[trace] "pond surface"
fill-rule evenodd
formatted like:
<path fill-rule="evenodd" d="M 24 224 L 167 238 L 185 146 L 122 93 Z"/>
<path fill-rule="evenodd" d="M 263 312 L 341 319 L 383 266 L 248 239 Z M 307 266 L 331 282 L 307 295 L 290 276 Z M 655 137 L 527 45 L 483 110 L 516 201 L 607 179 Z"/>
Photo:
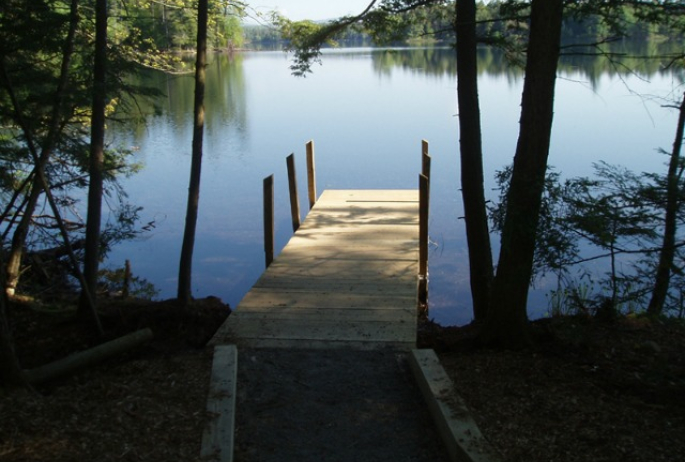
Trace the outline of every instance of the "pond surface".
<path fill-rule="evenodd" d="M 302 211 L 306 211 L 305 142 L 315 140 L 318 194 L 325 189 L 384 189 L 417 187 L 422 138 L 428 140 L 433 161 L 430 234 L 430 317 L 445 325 L 468 323 L 472 318 L 467 255 L 459 180 L 455 58 L 450 49 L 340 49 L 325 52 L 322 65 L 304 79 L 290 75 L 288 56 L 282 52 L 244 52 L 233 57 L 215 56 L 208 70 L 206 124 L 200 210 L 193 267 L 193 292 L 196 297 L 216 296 L 235 307 L 264 269 L 262 230 L 262 179 L 275 173 L 276 189 L 276 249 L 283 248 L 291 235 L 285 157 L 292 152 L 296 157 Z M 550 163 L 565 176 L 591 175 L 593 162 L 602 160 L 638 171 L 664 171 L 665 156 L 657 153 L 657 148 L 671 149 L 677 116 L 675 109 L 662 108 L 682 95 L 679 76 L 650 69 L 634 74 L 601 68 L 591 62 L 585 66 L 572 62 L 561 67 L 558 82 Z M 155 284 L 161 298 L 175 297 L 189 173 L 192 133 L 193 77 L 152 74 L 143 78 L 167 94 L 159 102 L 162 112 L 148 117 L 144 125 L 126 128 L 112 127 L 113 144 L 135 149 L 135 160 L 144 166 L 141 172 L 122 181 L 132 203 L 143 207 L 141 222 L 154 221 L 154 228 L 142 238 L 119 245 L 110 254 L 105 266 L 114 269 L 130 259 L 134 274 Z M 498 55 L 483 50 L 480 83 L 487 194 L 496 199 L 494 172 L 512 162 L 518 133 L 522 71 L 508 67 Z M 553 287 L 540 283 L 531 294 L 528 307 L 532 318 L 547 313 L 546 293 Z"/>

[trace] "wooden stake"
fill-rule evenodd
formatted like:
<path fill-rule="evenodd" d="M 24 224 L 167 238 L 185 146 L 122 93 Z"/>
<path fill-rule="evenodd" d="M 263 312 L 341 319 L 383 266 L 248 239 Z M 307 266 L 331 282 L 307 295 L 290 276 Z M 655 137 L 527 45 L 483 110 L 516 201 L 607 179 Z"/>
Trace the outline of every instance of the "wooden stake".
<path fill-rule="evenodd" d="M 314 148 L 314 141 L 309 141 L 306 145 L 307 166 L 308 188 L 308 193 L 310 209 L 313 207 L 317 200 L 316 189 L 315 159 Z"/>
<path fill-rule="evenodd" d="M 264 239 L 265 261 L 267 267 L 273 262 L 274 256 L 274 232 L 275 228 L 274 221 L 274 176 L 271 175 L 263 180 L 263 201 L 264 223 Z"/>
<path fill-rule="evenodd" d="M 122 287 L 122 299 L 128 299 L 130 293 L 131 271 L 131 265 L 130 260 L 126 259 L 125 264 L 124 275 Z"/>
<path fill-rule="evenodd" d="M 290 198 L 291 212 L 293 232 L 297 231 L 301 224 L 300 217 L 300 213 L 299 200 L 297 188 L 297 183 L 294 154 L 290 154 L 286 159 L 287 167 Z"/>
<path fill-rule="evenodd" d="M 429 184 L 429 178 L 420 173 L 419 178 L 419 268 L 419 303 L 427 304 L 428 280 L 428 236 Z"/>

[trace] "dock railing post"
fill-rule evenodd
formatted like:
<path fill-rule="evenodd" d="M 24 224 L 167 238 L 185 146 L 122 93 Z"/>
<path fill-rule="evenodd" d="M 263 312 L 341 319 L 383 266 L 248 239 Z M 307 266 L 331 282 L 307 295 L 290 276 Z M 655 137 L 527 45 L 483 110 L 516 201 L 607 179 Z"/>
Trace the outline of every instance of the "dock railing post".
<path fill-rule="evenodd" d="M 429 178 L 423 174 L 419 174 L 419 275 L 418 296 L 420 305 L 426 306 L 428 294 L 428 239 L 429 195 Z"/>
<path fill-rule="evenodd" d="M 429 146 L 427 140 L 422 140 L 422 174 L 430 180 L 431 164 L 432 159 L 429 153 Z"/>
<path fill-rule="evenodd" d="M 427 308 L 428 288 L 428 249 L 429 237 L 428 230 L 430 198 L 430 186 L 431 164 L 432 159 L 429 153 L 429 143 L 426 139 L 421 141 L 422 174 L 419 177 L 419 193 L 420 197 L 419 212 L 419 277 L 418 297 L 420 305 Z"/>
<path fill-rule="evenodd" d="M 429 148 L 428 141 L 422 139 L 422 173 L 428 180 L 428 188 L 426 202 L 429 206 L 430 202 L 430 188 L 431 166 L 432 159 L 429 153 Z M 429 207 L 427 212 L 429 214 Z"/>
<path fill-rule="evenodd" d="M 310 209 L 313 207 L 317 200 L 316 193 L 316 183 L 315 164 L 314 145 L 314 141 L 310 140 L 306 145 L 307 172 L 308 184 L 308 194 Z"/>
<path fill-rule="evenodd" d="M 295 158 L 294 154 L 290 154 L 286 160 L 287 165 L 289 189 L 290 197 L 291 213 L 293 232 L 296 232 L 299 228 L 301 223 L 300 218 L 300 212 L 299 199 L 297 187 L 297 182 L 295 164 Z"/>
<path fill-rule="evenodd" d="M 263 195 L 264 229 L 264 241 L 265 259 L 266 267 L 270 266 L 274 259 L 274 233 L 275 229 L 274 220 L 274 176 L 271 175 L 263 180 Z"/>

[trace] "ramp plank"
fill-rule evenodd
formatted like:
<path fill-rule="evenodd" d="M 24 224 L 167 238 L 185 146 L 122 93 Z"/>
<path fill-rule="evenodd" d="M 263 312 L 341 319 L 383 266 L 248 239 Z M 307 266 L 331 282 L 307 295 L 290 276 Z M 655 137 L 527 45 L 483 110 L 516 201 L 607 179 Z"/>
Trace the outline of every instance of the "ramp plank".
<path fill-rule="evenodd" d="M 212 340 L 214 344 L 234 343 L 242 346 L 280 348 L 351 348 L 368 349 L 389 347 L 407 349 L 414 348 L 416 341 L 418 262 L 418 190 L 328 190 L 323 192 L 316 204 L 284 249 L 250 290 Z"/>

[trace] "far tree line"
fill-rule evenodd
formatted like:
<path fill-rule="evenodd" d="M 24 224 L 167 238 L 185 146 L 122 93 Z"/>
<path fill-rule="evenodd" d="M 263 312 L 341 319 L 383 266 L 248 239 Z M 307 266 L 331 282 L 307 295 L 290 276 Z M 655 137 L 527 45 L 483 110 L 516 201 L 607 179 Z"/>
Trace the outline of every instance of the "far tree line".
<path fill-rule="evenodd" d="M 130 42 L 145 50 L 172 51 L 194 51 L 197 31 L 197 10 L 186 0 L 139 0 L 132 2 L 109 2 L 110 29 L 119 34 L 125 34 Z M 337 38 L 340 43 L 372 45 L 376 43 L 411 44 L 455 43 L 453 1 L 431 1 L 418 8 L 404 9 L 380 28 L 371 29 L 354 25 L 342 31 Z M 565 11 L 562 26 L 562 43 L 583 40 L 593 43 L 618 37 L 641 41 L 660 41 L 682 38 L 678 32 L 666 22 L 644 20 L 636 2 L 622 2 L 617 6 L 611 6 L 612 18 L 607 20 L 595 15 L 584 15 L 581 1 L 577 9 Z M 234 50 L 246 47 L 282 45 L 285 40 L 280 28 L 273 24 L 274 16 L 267 14 L 257 15 L 246 2 L 210 1 L 208 7 L 208 48 L 216 50 Z M 505 1 L 480 2 L 476 3 L 477 35 L 493 42 L 500 42 L 527 21 L 510 10 Z M 613 27 L 620 23 L 620 30 Z"/>
<path fill-rule="evenodd" d="M 454 2 L 450 1 L 419 2 L 419 7 L 405 8 L 391 18 L 386 17 L 372 28 L 356 23 L 336 34 L 335 42 L 345 45 L 366 45 L 383 44 L 402 45 L 411 44 L 415 45 L 438 44 L 450 45 L 455 43 Z M 684 39 L 679 31 L 667 22 L 645 20 L 636 2 L 613 2 L 617 5 L 610 5 L 612 18 L 604 18 L 594 14 L 584 14 L 582 6 L 565 10 L 562 23 L 561 37 L 562 43 L 598 43 L 613 39 L 656 42 Z M 503 44 L 523 26 L 527 27 L 527 17 L 513 12 L 506 1 L 491 1 L 487 3 L 480 1 L 476 3 L 476 34 L 486 43 Z M 242 43 L 246 47 L 262 46 L 266 47 L 281 46 L 287 41 L 281 28 L 275 27 L 265 18 L 266 24 L 243 24 Z"/>

